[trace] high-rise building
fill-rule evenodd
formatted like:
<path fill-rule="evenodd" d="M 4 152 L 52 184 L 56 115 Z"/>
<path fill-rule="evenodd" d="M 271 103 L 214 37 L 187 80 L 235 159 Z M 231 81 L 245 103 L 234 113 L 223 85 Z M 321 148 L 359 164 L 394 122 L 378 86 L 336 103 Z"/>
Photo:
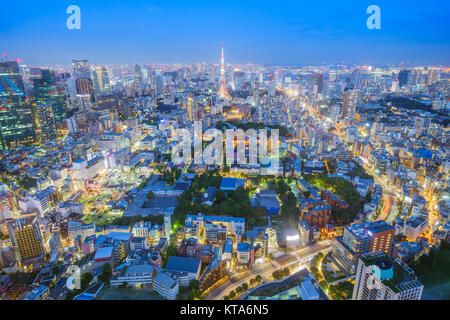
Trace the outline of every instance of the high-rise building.
<path fill-rule="evenodd" d="M 422 135 L 424 128 L 425 122 L 425 118 L 421 117 L 417 117 L 415 121 L 415 137 L 418 138 Z"/>
<path fill-rule="evenodd" d="M 34 95 L 37 100 L 51 105 L 54 115 L 56 122 L 61 122 L 65 118 L 66 114 L 66 109 L 65 98 L 63 94 L 59 92 L 56 80 L 55 74 L 53 71 L 46 69 L 41 69 L 41 77 L 33 80 L 34 91 Z"/>
<path fill-rule="evenodd" d="M 347 89 L 344 91 L 343 98 L 342 117 L 344 118 L 353 119 L 354 114 L 356 111 L 357 102 L 358 96 L 358 91 L 357 91 L 353 89 Z"/>
<path fill-rule="evenodd" d="M 395 228 L 388 224 L 384 220 L 378 221 L 371 221 L 347 226 L 344 230 L 343 241 L 354 253 L 364 253 L 378 251 L 382 251 L 389 255 L 391 254 L 393 238 L 395 232 Z"/>
<path fill-rule="evenodd" d="M 221 98 L 230 98 L 229 91 L 228 93 L 226 82 L 225 66 L 224 49 L 222 48 L 221 68 L 220 73 L 221 77 L 220 78 L 220 85 L 219 89 L 218 94 Z"/>
<path fill-rule="evenodd" d="M 55 118 L 52 105 L 44 103 L 38 103 L 36 106 L 36 112 L 38 123 L 38 128 L 41 134 L 42 141 L 56 140 L 58 136 L 57 134 Z"/>
<path fill-rule="evenodd" d="M 32 259 L 38 259 L 42 258 L 45 254 L 42 238 L 39 227 L 36 221 L 37 218 L 25 218 L 12 222 L 7 223 L 8 232 L 15 252 L 17 261 L 20 263 Z"/>
<path fill-rule="evenodd" d="M 421 298 L 424 286 L 419 282 L 414 274 L 414 271 L 405 264 L 399 260 L 394 260 L 381 251 L 377 251 L 362 255 L 359 259 L 353 292 L 352 300 L 420 300 Z"/>
<path fill-rule="evenodd" d="M 17 62 L 2 62 L 0 65 L 0 143 L 1 141 L 0 149 L 4 149 L 9 148 L 13 145 L 17 145 L 24 142 L 29 142 L 35 140 L 35 131 L 31 108 L 27 98 L 20 70 Z"/>
<path fill-rule="evenodd" d="M 91 72 L 88 60 L 72 60 L 73 76 L 73 78 L 78 79 L 91 79 Z"/>
<path fill-rule="evenodd" d="M 409 81 L 410 70 L 401 70 L 399 73 L 398 77 L 399 81 L 399 87 L 402 88 L 407 85 L 408 85 Z"/>
<path fill-rule="evenodd" d="M 104 66 L 97 66 L 93 68 L 92 76 L 93 75 L 94 92 L 97 96 L 99 95 L 106 94 L 110 93 L 111 86 L 108 71 L 106 67 Z"/>
<path fill-rule="evenodd" d="M 352 77 L 351 82 L 354 87 L 356 90 L 360 89 L 362 79 L 362 75 L 361 68 L 355 68 L 352 73 Z"/>
<path fill-rule="evenodd" d="M 361 223 L 357 223 L 346 227 L 344 230 L 343 236 L 334 238 L 332 254 L 341 264 L 348 272 L 353 273 L 355 272 L 358 259 L 362 254 L 377 251 L 383 251 L 388 255 L 392 255 L 393 239 L 395 230 L 396 229 L 382 220 L 380 221 L 369 221 Z"/>
<path fill-rule="evenodd" d="M 440 78 L 441 70 L 438 68 L 429 68 L 428 71 L 428 75 L 427 84 L 430 85 L 440 80 Z"/>
<path fill-rule="evenodd" d="M 323 73 L 316 73 L 314 76 L 313 88 L 314 96 L 316 96 L 319 94 L 323 94 L 324 78 L 324 77 Z"/>
<path fill-rule="evenodd" d="M 77 95 L 80 96 L 89 96 L 89 100 L 90 102 L 94 102 L 95 101 L 94 96 L 94 92 L 93 83 L 91 79 L 85 78 L 81 78 L 76 80 L 75 84 L 76 84 Z"/>

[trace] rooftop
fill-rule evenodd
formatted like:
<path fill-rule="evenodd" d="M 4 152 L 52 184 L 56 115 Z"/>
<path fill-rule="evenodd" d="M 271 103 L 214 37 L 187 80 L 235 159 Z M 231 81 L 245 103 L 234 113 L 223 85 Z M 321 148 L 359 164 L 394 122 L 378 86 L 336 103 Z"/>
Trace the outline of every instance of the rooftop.
<path fill-rule="evenodd" d="M 197 258 L 171 256 L 168 260 L 165 270 L 172 271 L 182 271 L 180 272 L 186 271 L 192 273 L 197 273 L 200 268 L 201 264 L 201 259 Z"/>

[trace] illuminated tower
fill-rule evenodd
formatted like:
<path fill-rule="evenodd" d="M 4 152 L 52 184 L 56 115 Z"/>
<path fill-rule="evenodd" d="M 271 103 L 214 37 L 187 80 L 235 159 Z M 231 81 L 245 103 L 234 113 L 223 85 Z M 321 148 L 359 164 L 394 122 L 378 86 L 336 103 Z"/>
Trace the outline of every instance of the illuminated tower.
<path fill-rule="evenodd" d="M 222 47 L 221 69 L 221 78 L 220 85 L 219 89 L 218 94 L 221 98 L 230 98 L 230 96 L 228 92 L 226 84 L 225 71 L 225 64 L 224 51 Z"/>

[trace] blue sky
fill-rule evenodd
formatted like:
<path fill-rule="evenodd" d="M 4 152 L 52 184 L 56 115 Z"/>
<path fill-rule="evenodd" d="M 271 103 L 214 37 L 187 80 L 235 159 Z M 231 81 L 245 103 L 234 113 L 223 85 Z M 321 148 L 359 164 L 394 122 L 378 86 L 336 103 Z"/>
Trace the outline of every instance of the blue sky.
<path fill-rule="evenodd" d="M 450 65 L 450 2 L 446 0 L 343 0 L 297 1 L 211 0 L 161 0 L 155 1 L 119 0 L 62 0 L 54 1 L 43 0 L 39 1 L 2 1 L 0 16 L 0 53 L 7 53 L 11 59 L 20 58 L 25 64 L 40 65 L 68 64 L 72 58 L 87 58 L 94 64 L 171 62 L 218 62 L 220 58 L 220 46 L 225 45 L 227 61 L 237 63 L 307 63 L 340 62 L 376 64 L 388 62 L 394 63 L 407 62 L 435 65 Z M 66 26 L 66 8 L 73 3 L 80 6 L 82 14 L 82 30 L 68 30 Z M 367 6 L 377 4 L 381 9 L 381 30 L 370 30 L 366 28 Z"/>

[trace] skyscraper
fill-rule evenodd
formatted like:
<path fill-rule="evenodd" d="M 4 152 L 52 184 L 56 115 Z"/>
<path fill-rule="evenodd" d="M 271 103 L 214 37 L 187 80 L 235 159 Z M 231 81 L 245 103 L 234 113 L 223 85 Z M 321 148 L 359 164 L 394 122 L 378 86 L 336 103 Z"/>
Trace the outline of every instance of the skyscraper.
<path fill-rule="evenodd" d="M 57 139 L 57 133 L 54 112 L 51 104 L 41 103 L 36 104 L 36 111 L 38 122 L 39 130 L 41 134 L 42 141 L 55 140 Z"/>
<path fill-rule="evenodd" d="M 398 76 L 400 89 L 401 88 L 405 86 L 408 85 L 409 81 L 409 77 L 410 71 L 408 70 L 401 70 Z"/>
<path fill-rule="evenodd" d="M 323 91 L 324 77 L 323 73 L 317 73 L 314 75 L 314 79 L 313 88 L 314 96 L 316 96 L 319 94 L 323 94 Z"/>
<path fill-rule="evenodd" d="M 441 70 L 438 68 L 429 68 L 428 71 L 428 75 L 427 84 L 430 85 L 434 83 L 435 82 L 439 81 L 440 79 Z"/>
<path fill-rule="evenodd" d="M 111 88 L 108 71 L 106 67 L 104 66 L 97 66 L 93 68 L 92 76 L 93 75 L 94 92 L 96 96 L 109 93 Z"/>
<path fill-rule="evenodd" d="M 228 92 L 226 83 L 225 66 L 224 49 L 222 48 L 221 68 L 221 72 L 220 85 L 219 89 L 218 94 L 221 98 L 230 98 L 229 92 Z"/>
<path fill-rule="evenodd" d="M 17 62 L 2 62 L 0 65 L 0 138 L 1 144 L 0 149 L 5 149 L 22 142 L 29 142 L 34 140 L 35 136 L 35 132 L 30 104 L 27 98 L 19 67 Z"/>
<path fill-rule="evenodd" d="M 420 300 L 421 298 L 424 286 L 419 282 L 414 274 L 414 271 L 405 264 L 398 260 L 394 260 L 381 251 L 369 253 L 363 255 L 359 258 L 352 300 Z"/>
<path fill-rule="evenodd" d="M 344 92 L 343 96 L 344 96 L 343 102 L 342 115 L 343 118 L 353 119 L 354 114 L 356 110 L 357 101 L 358 97 L 358 93 L 356 90 L 352 89 L 346 89 Z"/>
<path fill-rule="evenodd" d="M 90 103 L 95 101 L 93 83 L 91 79 L 85 78 L 80 78 L 75 81 L 76 87 L 77 95 L 82 96 L 89 96 Z"/>
<path fill-rule="evenodd" d="M 73 74 L 73 78 L 78 79 L 83 79 L 83 78 L 87 79 L 91 79 L 91 72 L 88 60 L 73 60 L 72 62 Z"/>
<path fill-rule="evenodd" d="M 56 80 L 55 73 L 51 70 L 45 69 L 41 69 L 41 77 L 33 80 L 34 91 L 34 95 L 37 100 L 51 105 L 56 122 L 61 122 L 65 118 L 66 114 L 66 109 L 65 98 L 63 94 L 59 92 Z"/>
<path fill-rule="evenodd" d="M 355 69 L 354 69 L 352 73 L 352 77 L 351 82 L 354 87 L 356 90 L 360 88 L 362 77 L 361 68 L 359 67 Z"/>

